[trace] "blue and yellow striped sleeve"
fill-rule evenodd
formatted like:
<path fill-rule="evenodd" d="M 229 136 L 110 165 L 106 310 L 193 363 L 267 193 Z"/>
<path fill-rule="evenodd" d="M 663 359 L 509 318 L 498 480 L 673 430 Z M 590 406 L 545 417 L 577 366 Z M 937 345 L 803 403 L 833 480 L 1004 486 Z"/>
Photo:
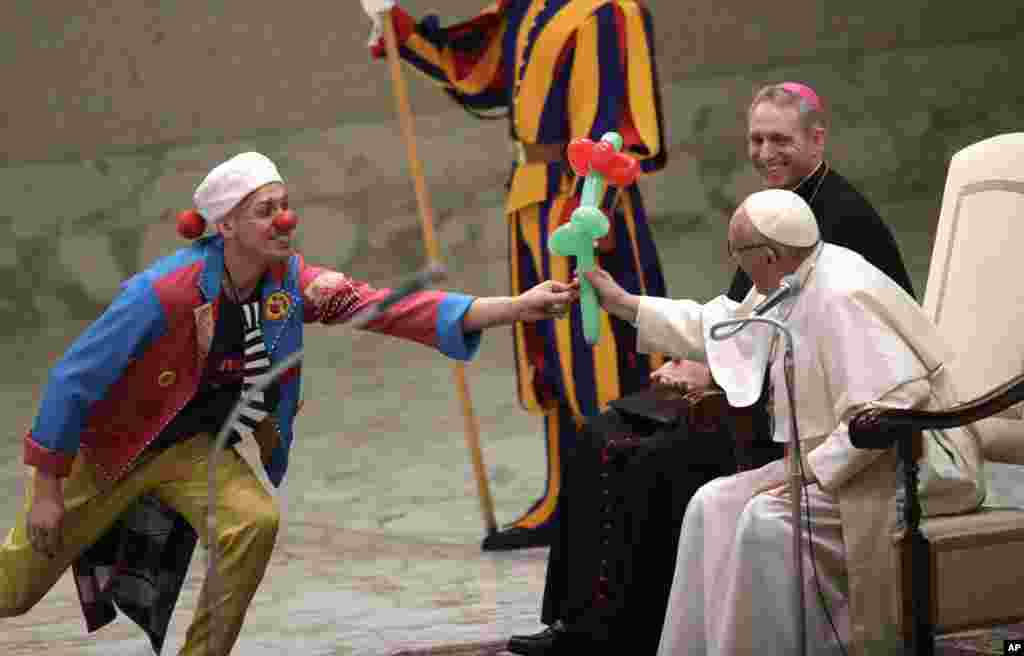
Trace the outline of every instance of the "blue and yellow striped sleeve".
<path fill-rule="evenodd" d="M 507 22 L 501 6 L 496 4 L 472 19 L 446 28 L 440 28 L 437 17 L 432 15 L 417 23 L 411 16 L 399 7 L 395 7 L 391 13 L 401 57 L 417 70 L 442 86 L 458 102 L 467 108 L 483 110 L 507 107 L 507 87 L 503 71 L 503 39 Z M 378 58 L 386 56 L 382 41 L 372 46 L 372 54 Z"/>
<path fill-rule="evenodd" d="M 568 93 L 571 138 L 586 137 L 597 141 L 607 131 L 618 131 L 624 138 L 626 147 L 641 159 L 658 158 L 663 152 L 662 120 L 648 13 L 634 1 L 608 3 L 596 11 L 577 30 Z"/>

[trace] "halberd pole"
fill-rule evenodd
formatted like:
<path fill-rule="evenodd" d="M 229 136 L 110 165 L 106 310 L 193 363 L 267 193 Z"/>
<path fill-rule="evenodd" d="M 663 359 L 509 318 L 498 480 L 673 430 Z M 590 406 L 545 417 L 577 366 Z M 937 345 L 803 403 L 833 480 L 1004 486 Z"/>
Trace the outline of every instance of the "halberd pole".
<path fill-rule="evenodd" d="M 410 170 L 413 179 L 421 223 L 423 237 L 429 265 L 441 264 L 440 255 L 433 224 L 433 213 L 423 173 L 417 151 L 412 113 L 401 65 L 396 35 L 390 12 L 384 12 L 381 16 L 384 29 L 384 40 L 391 73 L 392 84 L 401 131 L 406 144 Z M 497 532 L 494 508 L 481 449 L 478 424 L 474 412 L 467 385 L 464 364 L 455 361 L 453 368 L 454 380 L 464 419 L 465 439 L 471 458 L 477 485 L 483 518 L 488 536 Z"/>

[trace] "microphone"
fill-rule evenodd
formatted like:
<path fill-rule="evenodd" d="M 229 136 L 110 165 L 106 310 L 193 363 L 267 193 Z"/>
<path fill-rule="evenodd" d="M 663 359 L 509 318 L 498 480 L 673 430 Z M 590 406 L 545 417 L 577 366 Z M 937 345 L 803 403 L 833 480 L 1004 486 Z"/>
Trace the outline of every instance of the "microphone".
<path fill-rule="evenodd" d="M 801 284 L 799 280 L 795 274 L 788 274 L 783 276 L 777 289 L 754 308 L 752 312 L 752 316 L 761 316 L 790 296 L 794 295 L 799 292 Z"/>

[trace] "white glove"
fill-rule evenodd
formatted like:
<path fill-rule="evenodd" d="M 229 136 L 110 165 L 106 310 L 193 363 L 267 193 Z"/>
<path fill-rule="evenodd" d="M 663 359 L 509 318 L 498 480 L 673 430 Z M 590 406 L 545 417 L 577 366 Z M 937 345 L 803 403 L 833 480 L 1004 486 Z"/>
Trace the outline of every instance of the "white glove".
<path fill-rule="evenodd" d="M 383 33 L 383 29 L 381 21 L 381 14 L 389 11 L 395 7 L 395 0 L 361 0 L 362 6 L 368 17 L 372 20 L 373 24 L 368 42 L 369 47 L 378 43 Z"/>
<path fill-rule="evenodd" d="M 381 13 L 389 11 L 395 6 L 395 0 L 361 0 L 361 2 L 365 12 L 372 18 L 376 17 Z"/>

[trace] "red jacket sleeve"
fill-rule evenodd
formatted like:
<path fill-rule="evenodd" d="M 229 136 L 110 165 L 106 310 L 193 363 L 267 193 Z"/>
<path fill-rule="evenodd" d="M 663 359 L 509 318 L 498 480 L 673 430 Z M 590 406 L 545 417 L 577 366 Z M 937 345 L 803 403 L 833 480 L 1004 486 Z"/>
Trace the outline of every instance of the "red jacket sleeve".
<path fill-rule="evenodd" d="M 480 332 L 465 334 L 462 330 L 462 318 L 472 303 L 472 297 L 437 291 L 424 291 L 413 294 L 392 306 L 363 328 L 367 330 L 417 342 L 436 349 L 451 357 L 464 360 L 472 358 L 479 344 Z M 325 268 L 305 265 L 304 260 L 301 264 L 299 282 L 303 297 L 305 323 L 317 322 L 330 325 L 346 323 L 363 310 L 385 298 L 391 290 L 377 289 L 366 283 L 354 280 L 342 273 Z"/>

